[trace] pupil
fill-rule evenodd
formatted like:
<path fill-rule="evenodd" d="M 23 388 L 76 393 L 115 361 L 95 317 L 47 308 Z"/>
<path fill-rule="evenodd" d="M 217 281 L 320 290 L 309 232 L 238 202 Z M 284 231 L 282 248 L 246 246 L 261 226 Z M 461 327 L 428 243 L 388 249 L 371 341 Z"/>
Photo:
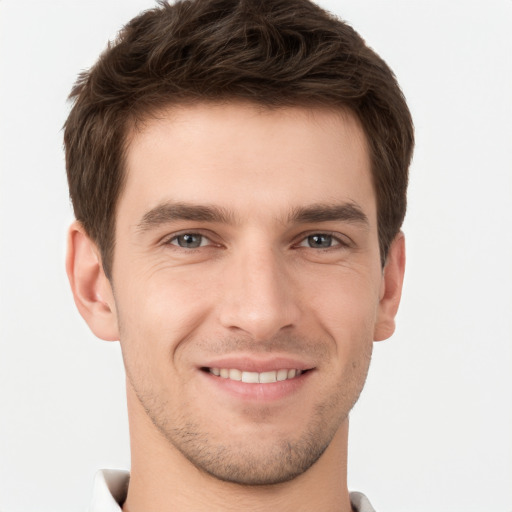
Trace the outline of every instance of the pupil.
<path fill-rule="evenodd" d="M 314 247 L 327 248 L 331 246 L 332 238 L 330 235 L 313 235 L 309 237 L 309 242 L 310 246 Z"/>
<path fill-rule="evenodd" d="M 178 240 L 181 247 L 194 248 L 199 247 L 201 242 L 201 237 L 197 235 L 187 234 L 181 236 Z"/>

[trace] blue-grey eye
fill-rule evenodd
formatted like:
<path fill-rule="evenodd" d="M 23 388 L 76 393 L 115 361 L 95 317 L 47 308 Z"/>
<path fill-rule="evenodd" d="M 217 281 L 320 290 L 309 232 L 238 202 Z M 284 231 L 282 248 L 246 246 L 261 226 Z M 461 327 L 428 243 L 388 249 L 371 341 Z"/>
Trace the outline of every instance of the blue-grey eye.
<path fill-rule="evenodd" d="M 190 233 L 179 235 L 172 239 L 171 243 L 180 247 L 184 248 L 188 248 L 192 249 L 200 247 L 205 244 L 205 239 L 202 235 L 198 234 Z"/>
<path fill-rule="evenodd" d="M 307 243 L 309 247 L 314 248 L 328 248 L 332 247 L 333 243 L 333 239 L 332 235 L 324 234 L 315 234 L 307 237 Z"/>

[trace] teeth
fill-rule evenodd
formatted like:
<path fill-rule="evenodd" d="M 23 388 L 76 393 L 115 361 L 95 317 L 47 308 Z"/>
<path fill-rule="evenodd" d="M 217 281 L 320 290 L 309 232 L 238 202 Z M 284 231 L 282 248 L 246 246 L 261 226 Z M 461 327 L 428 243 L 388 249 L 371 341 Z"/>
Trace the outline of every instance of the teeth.
<path fill-rule="evenodd" d="M 295 378 L 302 374 L 302 370 L 290 369 L 282 369 L 275 371 L 261 372 L 263 373 L 243 371 L 236 369 L 214 368 L 209 368 L 210 373 L 216 376 L 246 383 L 273 383 Z"/>
<path fill-rule="evenodd" d="M 236 369 L 230 369 L 229 372 L 229 379 L 234 380 L 241 381 L 242 379 L 242 372 Z"/>
<path fill-rule="evenodd" d="M 288 377 L 288 370 L 286 369 L 282 369 L 277 371 L 277 381 L 283 381 L 287 379 Z"/>
<path fill-rule="evenodd" d="M 277 381 L 277 372 L 275 371 L 270 371 L 268 372 L 263 372 L 259 374 L 259 382 L 262 383 L 272 383 Z"/>
<path fill-rule="evenodd" d="M 244 371 L 243 373 L 242 371 L 242 382 L 249 383 L 259 383 L 259 374 L 256 372 L 248 372 Z"/>

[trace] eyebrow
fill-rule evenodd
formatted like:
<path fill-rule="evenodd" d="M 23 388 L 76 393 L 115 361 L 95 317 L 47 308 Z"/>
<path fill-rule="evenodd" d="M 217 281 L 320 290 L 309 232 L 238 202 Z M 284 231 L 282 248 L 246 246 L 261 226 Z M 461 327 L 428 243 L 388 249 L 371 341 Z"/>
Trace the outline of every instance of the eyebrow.
<path fill-rule="evenodd" d="M 145 232 L 166 223 L 178 220 L 182 220 L 230 224 L 234 223 L 233 214 L 227 210 L 218 206 L 202 205 L 196 205 L 184 203 L 165 202 L 146 212 L 136 227 L 139 232 Z"/>
<path fill-rule="evenodd" d="M 341 221 L 360 224 L 368 227 L 370 225 L 368 217 L 356 203 L 352 202 L 337 204 L 315 204 L 304 207 L 293 208 L 288 219 L 290 223 L 313 223 L 333 221 Z"/>
<path fill-rule="evenodd" d="M 235 215 L 225 208 L 211 205 L 197 205 L 179 202 L 164 202 L 146 212 L 136 227 L 137 231 L 143 233 L 166 223 L 179 220 L 231 224 L 235 224 Z M 291 210 L 288 217 L 288 224 L 300 224 L 339 221 L 362 224 L 369 227 L 369 221 L 367 216 L 357 204 L 353 202 L 337 204 L 315 204 L 302 207 L 296 207 Z"/>

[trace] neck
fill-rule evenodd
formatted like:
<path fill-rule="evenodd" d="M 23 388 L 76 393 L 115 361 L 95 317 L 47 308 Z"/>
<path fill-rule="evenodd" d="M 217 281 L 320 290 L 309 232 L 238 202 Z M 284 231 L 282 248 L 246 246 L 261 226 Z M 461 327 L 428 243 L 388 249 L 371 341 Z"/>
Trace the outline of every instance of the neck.
<path fill-rule="evenodd" d="M 260 512 L 277 509 L 283 512 L 312 511 L 347 512 L 351 509 L 346 481 L 347 475 L 346 467 L 348 434 L 348 419 L 341 425 L 329 446 L 317 462 L 301 475 L 288 482 L 263 486 L 246 486 L 221 481 L 198 469 L 164 438 L 148 418 L 141 405 L 128 386 L 128 409 L 129 415 L 132 463 L 130 481 L 127 498 L 123 506 L 123 512 L 143 512 L 149 510 L 158 510 L 162 512 L 188 512 L 192 510 L 207 510 L 211 512 L 226 512 L 243 510 L 249 512 Z"/>

